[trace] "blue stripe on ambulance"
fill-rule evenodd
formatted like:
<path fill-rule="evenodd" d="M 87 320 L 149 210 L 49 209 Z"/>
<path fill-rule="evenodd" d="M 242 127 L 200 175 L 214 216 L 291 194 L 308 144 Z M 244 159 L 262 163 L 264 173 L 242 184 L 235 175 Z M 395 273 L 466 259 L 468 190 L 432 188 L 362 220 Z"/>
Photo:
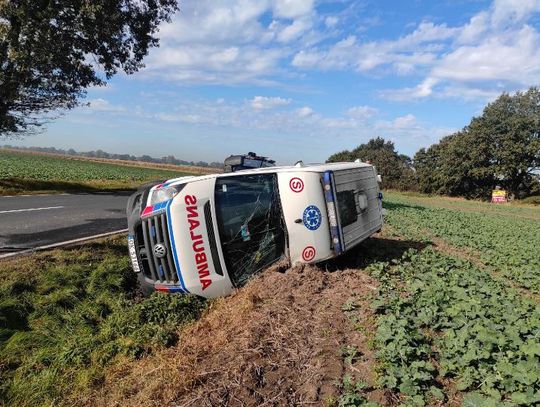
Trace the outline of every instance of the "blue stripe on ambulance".
<path fill-rule="evenodd" d="M 336 218 L 336 226 L 330 225 L 330 229 L 332 241 L 334 246 L 334 251 L 337 256 L 343 252 L 342 248 L 342 244 L 341 235 L 339 228 L 339 222 L 337 210 L 337 203 L 334 192 L 333 185 L 333 171 L 326 171 L 323 177 L 323 181 L 325 198 L 328 208 L 328 204 L 333 205 L 334 209 L 334 213 Z M 330 220 L 330 215 L 329 218 L 329 223 L 331 223 Z"/>

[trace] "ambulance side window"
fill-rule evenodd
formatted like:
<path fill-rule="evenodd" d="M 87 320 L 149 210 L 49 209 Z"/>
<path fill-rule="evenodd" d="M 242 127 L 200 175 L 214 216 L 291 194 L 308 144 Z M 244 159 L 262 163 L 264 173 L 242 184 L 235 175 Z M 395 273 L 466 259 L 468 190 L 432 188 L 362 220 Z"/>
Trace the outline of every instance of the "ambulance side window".
<path fill-rule="evenodd" d="M 352 224 L 356 222 L 358 218 L 356 196 L 354 190 L 346 190 L 344 191 L 337 192 L 337 197 L 340 222 L 341 227 L 345 227 Z"/>

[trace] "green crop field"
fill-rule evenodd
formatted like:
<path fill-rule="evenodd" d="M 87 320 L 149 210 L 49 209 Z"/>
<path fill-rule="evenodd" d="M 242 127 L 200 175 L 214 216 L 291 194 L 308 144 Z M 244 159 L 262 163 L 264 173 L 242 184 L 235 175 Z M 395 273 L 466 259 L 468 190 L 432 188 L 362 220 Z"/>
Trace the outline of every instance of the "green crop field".
<path fill-rule="evenodd" d="M 397 260 L 373 262 L 366 270 L 381 283 L 372 303 L 377 315 L 377 325 L 373 340 L 378 359 L 379 385 L 399 395 L 405 404 L 416 405 L 447 403 L 470 406 L 537 405 L 540 401 L 540 252 L 540 222 L 538 209 L 436 198 L 422 199 L 396 194 L 386 194 L 385 205 L 388 211 L 385 236 L 401 241 L 412 247 Z"/>
<path fill-rule="evenodd" d="M 187 174 L 178 171 L 140 167 L 89 161 L 30 153 L 0 150 L 0 192 L 11 193 L 26 192 L 34 190 L 63 190 L 91 188 L 100 189 L 125 188 L 133 188 L 147 181 L 175 178 Z"/>

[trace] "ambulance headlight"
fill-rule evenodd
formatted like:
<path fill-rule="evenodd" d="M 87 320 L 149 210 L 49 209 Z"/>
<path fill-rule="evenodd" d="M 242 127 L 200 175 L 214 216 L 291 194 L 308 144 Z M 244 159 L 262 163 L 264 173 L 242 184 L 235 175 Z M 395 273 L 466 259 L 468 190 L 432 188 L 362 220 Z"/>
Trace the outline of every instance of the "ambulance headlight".
<path fill-rule="evenodd" d="M 150 205 L 155 205 L 159 203 L 168 201 L 172 199 L 179 193 L 182 188 L 180 187 L 170 186 L 168 187 L 164 187 L 154 190 L 151 197 L 150 201 Z"/>

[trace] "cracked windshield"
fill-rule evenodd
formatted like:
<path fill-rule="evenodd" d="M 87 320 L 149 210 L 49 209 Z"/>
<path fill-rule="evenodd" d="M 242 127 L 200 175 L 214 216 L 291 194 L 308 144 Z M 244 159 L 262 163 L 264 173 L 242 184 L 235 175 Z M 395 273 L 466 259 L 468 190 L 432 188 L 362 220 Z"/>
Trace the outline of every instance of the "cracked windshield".
<path fill-rule="evenodd" d="M 251 276 L 259 270 L 282 256 L 284 252 L 285 240 L 276 174 L 257 174 L 222 178 L 217 180 L 215 190 L 215 201 L 218 220 L 220 237 L 227 269 L 235 286 L 241 285 Z"/>

